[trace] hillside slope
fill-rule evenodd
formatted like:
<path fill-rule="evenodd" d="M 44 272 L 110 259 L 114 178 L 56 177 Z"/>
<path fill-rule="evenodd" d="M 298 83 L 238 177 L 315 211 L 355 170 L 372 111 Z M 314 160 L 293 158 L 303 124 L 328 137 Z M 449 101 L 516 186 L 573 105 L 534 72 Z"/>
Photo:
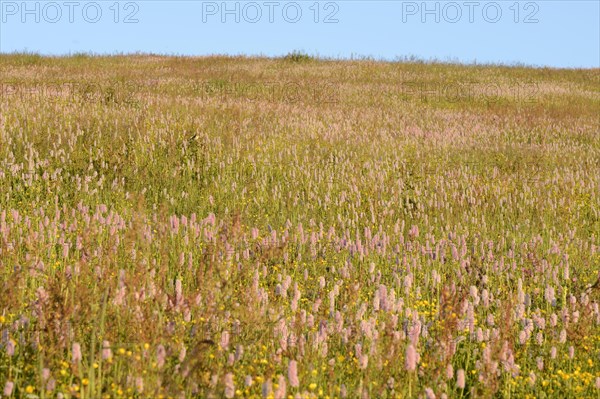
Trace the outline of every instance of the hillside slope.
<path fill-rule="evenodd" d="M 6 396 L 89 397 L 375 397 L 597 397 L 600 391 L 600 70 L 533 69 L 520 67 L 298 59 L 190 58 L 147 56 L 47 58 L 31 55 L 0 55 L 0 385 Z"/>

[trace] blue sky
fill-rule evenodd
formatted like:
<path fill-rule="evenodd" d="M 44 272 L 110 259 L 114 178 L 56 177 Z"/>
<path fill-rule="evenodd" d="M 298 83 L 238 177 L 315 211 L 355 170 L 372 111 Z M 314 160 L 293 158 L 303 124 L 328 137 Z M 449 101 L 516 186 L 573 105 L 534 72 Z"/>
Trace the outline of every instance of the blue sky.
<path fill-rule="evenodd" d="M 0 52 L 29 51 L 45 54 L 66 54 L 78 52 L 111 53 L 147 52 L 186 55 L 237 54 L 279 56 L 295 50 L 327 57 L 367 56 L 392 60 L 403 57 L 471 62 L 523 63 L 529 65 L 559 67 L 600 67 L 600 0 L 486 1 L 398 1 L 394 0 L 286 1 L 247 1 L 147 0 L 143 1 L 109 0 L 84 1 L 74 0 L 9 1 L 0 0 Z"/>

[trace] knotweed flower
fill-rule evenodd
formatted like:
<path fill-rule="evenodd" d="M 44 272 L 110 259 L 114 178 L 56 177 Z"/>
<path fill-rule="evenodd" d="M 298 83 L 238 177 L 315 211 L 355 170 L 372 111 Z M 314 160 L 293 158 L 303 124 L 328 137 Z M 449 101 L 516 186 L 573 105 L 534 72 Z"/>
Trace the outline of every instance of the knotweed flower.
<path fill-rule="evenodd" d="M 163 345 L 158 345 L 156 355 L 157 367 L 161 369 L 164 365 L 166 360 L 166 351 Z"/>
<path fill-rule="evenodd" d="M 12 394 L 14 386 L 14 383 L 11 381 L 7 381 L 4 388 L 3 392 L 4 396 L 10 397 Z"/>
<path fill-rule="evenodd" d="M 491 358 L 491 350 L 489 346 L 486 346 L 483 350 L 482 355 L 482 359 L 485 365 L 488 366 L 490 365 L 492 361 Z"/>
<path fill-rule="evenodd" d="M 415 371 L 418 361 L 418 354 L 415 348 L 412 344 L 409 344 L 406 350 L 405 369 L 410 372 Z"/>
<path fill-rule="evenodd" d="M 324 289 L 326 285 L 326 281 L 324 276 L 321 276 L 319 279 L 319 285 L 321 289 Z"/>
<path fill-rule="evenodd" d="M 359 343 L 358 342 L 355 346 L 355 357 L 358 359 L 360 359 L 362 355 L 362 345 Z"/>
<path fill-rule="evenodd" d="M 235 387 L 233 379 L 233 374 L 231 373 L 227 373 L 224 378 L 225 391 L 224 392 L 225 397 L 229 399 L 234 398 L 235 394 Z"/>
<path fill-rule="evenodd" d="M 273 394 L 272 386 L 272 382 L 270 378 L 269 377 L 262 385 L 262 394 L 263 398 L 268 398 L 272 396 Z"/>
<path fill-rule="evenodd" d="M 460 389 L 464 389 L 465 385 L 465 373 L 464 369 L 459 369 L 457 372 L 457 381 L 456 383 L 458 388 Z"/>
<path fill-rule="evenodd" d="M 448 364 L 446 370 L 446 377 L 449 381 L 450 380 L 454 377 L 454 370 L 452 364 Z"/>
<path fill-rule="evenodd" d="M 11 339 L 9 339 L 6 345 L 6 350 L 7 356 L 11 357 L 14 355 L 15 351 L 15 342 Z"/>
<path fill-rule="evenodd" d="M 431 388 L 426 388 L 425 390 L 426 398 L 429 399 L 436 399 L 436 396 L 434 392 Z"/>
<path fill-rule="evenodd" d="M 112 356 L 112 352 L 111 350 L 109 341 L 104 340 L 102 346 L 102 359 L 105 360 L 110 359 Z"/>
<path fill-rule="evenodd" d="M 533 316 L 533 320 L 537 328 L 542 330 L 545 329 L 546 323 L 546 319 L 543 317 L 536 314 L 536 315 Z"/>
<path fill-rule="evenodd" d="M 286 382 L 285 378 L 281 375 L 279 375 L 278 378 L 278 385 L 277 390 L 276 390 L 274 395 L 275 399 L 284 399 L 286 395 L 287 389 Z"/>
<path fill-rule="evenodd" d="M 472 334 L 474 332 L 475 324 L 475 316 L 474 309 L 473 305 L 470 303 L 468 304 L 467 313 L 467 319 L 469 332 Z"/>
<path fill-rule="evenodd" d="M 380 292 L 376 291 L 373 300 L 373 310 L 376 312 L 378 312 L 380 308 L 380 302 L 379 293 Z"/>
<path fill-rule="evenodd" d="M 46 385 L 46 390 L 51 392 L 52 390 L 53 392 L 56 387 L 56 380 L 53 378 L 49 378 Z"/>
<path fill-rule="evenodd" d="M 290 360 L 288 367 L 288 381 L 289 379 L 290 386 L 295 388 L 299 387 L 299 382 L 297 372 L 297 362 L 294 360 Z"/>
<path fill-rule="evenodd" d="M 416 346 L 417 346 L 419 340 L 420 334 L 421 336 L 422 325 L 419 319 L 415 318 L 417 320 L 414 320 L 412 327 L 409 333 L 409 338 L 411 342 L 411 345 Z"/>
<path fill-rule="evenodd" d="M 473 299 L 473 303 L 476 307 L 479 303 L 480 299 L 478 294 L 478 290 L 476 286 L 470 286 L 470 294 Z"/>
<path fill-rule="evenodd" d="M 368 356 L 365 354 L 364 354 L 360 357 L 359 364 L 359 368 L 362 370 L 366 369 L 368 364 Z"/>
<path fill-rule="evenodd" d="M 412 238 L 417 238 L 419 235 L 419 230 L 418 226 L 414 225 L 410 228 L 409 235 Z"/>
<path fill-rule="evenodd" d="M 487 308 L 489 307 L 489 293 L 487 289 L 483 289 L 481 297 L 483 304 L 484 307 Z"/>
<path fill-rule="evenodd" d="M 144 391 L 144 381 L 142 377 L 137 377 L 135 381 L 136 390 L 141 393 Z"/>
<path fill-rule="evenodd" d="M 535 373 L 532 370 L 529 375 L 529 382 L 531 386 L 534 386 L 537 378 Z"/>
<path fill-rule="evenodd" d="M 291 307 L 292 312 L 296 312 L 296 311 L 298 307 L 298 301 L 300 300 L 301 294 L 298 288 L 296 283 L 294 286 L 294 292 L 292 300 L 290 304 L 290 309 Z"/>
<path fill-rule="evenodd" d="M 526 342 L 528 337 L 526 331 L 522 330 L 519 334 L 519 341 L 521 345 L 525 345 Z"/>
<path fill-rule="evenodd" d="M 566 342 L 567 335 L 566 334 L 566 330 L 564 329 L 562 329 L 560 333 L 559 341 L 562 345 L 563 344 Z"/>
<path fill-rule="evenodd" d="M 74 363 L 78 363 L 82 360 L 82 356 L 80 344 L 75 342 L 72 346 L 72 362 Z"/>
<path fill-rule="evenodd" d="M 46 368 L 43 368 L 42 371 L 42 380 L 45 381 L 50 377 L 51 373 L 50 374 L 50 369 Z"/>
<path fill-rule="evenodd" d="M 223 331 L 222 335 L 221 336 L 221 343 L 220 341 L 221 347 L 225 350 L 227 350 L 229 346 L 229 344 L 230 336 L 228 331 Z"/>
<path fill-rule="evenodd" d="M 538 334 L 536 336 L 536 340 L 539 346 L 540 344 L 540 347 L 543 343 L 544 339 L 543 333 L 542 332 L 538 332 Z"/>
<path fill-rule="evenodd" d="M 182 283 L 180 279 L 177 279 L 175 285 L 175 292 L 176 296 L 175 303 L 176 301 L 176 306 L 180 306 L 182 304 L 183 300 L 182 287 Z"/>
<path fill-rule="evenodd" d="M 504 340 L 503 345 L 499 354 L 499 359 L 502 361 L 506 361 L 507 357 L 508 358 L 510 350 L 509 349 L 508 342 Z"/>
<path fill-rule="evenodd" d="M 545 291 L 545 298 L 548 303 L 553 304 L 554 304 L 555 298 L 555 291 L 553 287 L 549 285 L 547 285 Z"/>

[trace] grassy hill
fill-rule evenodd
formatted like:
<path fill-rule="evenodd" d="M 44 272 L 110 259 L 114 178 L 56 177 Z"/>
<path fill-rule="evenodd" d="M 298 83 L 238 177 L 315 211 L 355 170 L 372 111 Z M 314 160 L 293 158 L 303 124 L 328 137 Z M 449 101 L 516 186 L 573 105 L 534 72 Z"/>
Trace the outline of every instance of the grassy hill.
<path fill-rule="evenodd" d="M 0 387 L 6 395 L 73 398 L 286 397 L 350 398 L 443 397 L 585 398 L 600 395 L 600 70 L 566 70 L 484 65 L 317 60 L 308 57 L 258 58 L 136 56 L 47 58 L 29 54 L 0 55 Z"/>

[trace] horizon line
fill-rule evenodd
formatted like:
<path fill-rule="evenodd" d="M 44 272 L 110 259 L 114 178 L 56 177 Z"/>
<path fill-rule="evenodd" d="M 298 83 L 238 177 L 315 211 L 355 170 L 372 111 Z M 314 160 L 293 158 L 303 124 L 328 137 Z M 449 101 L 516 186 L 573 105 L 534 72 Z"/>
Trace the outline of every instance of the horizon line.
<path fill-rule="evenodd" d="M 324 56 L 317 54 L 310 54 L 301 50 L 294 50 L 282 55 L 250 54 L 241 53 L 235 54 L 221 53 L 199 54 L 161 53 L 139 51 L 127 52 L 83 52 L 79 51 L 66 53 L 45 53 L 25 50 L 19 51 L 5 52 L 0 50 L 0 57 L 21 56 L 30 56 L 50 59 L 55 58 L 85 58 L 150 57 L 178 58 L 201 59 L 215 58 L 271 60 L 286 60 L 291 61 L 293 57 L 298 57 L 302 60 L 295 62 L 335 62 L 354 61 L 371 62 L 386 64 L 418 64 L 441 65 L 451 65 L 467 67 L 493 67 L 560 70 L 600 70 L 600 65 L 592 67 L 583 66 L 563 67 L 539 64 L 530 64 L 519 61 L 508 62 L 504 61 L 464 61 L 457 59 L 424 58 L 414 55 L 407 55 L 391 57 L 376 57 L 371 55 L 355 54 L 348 56 Z"/>

